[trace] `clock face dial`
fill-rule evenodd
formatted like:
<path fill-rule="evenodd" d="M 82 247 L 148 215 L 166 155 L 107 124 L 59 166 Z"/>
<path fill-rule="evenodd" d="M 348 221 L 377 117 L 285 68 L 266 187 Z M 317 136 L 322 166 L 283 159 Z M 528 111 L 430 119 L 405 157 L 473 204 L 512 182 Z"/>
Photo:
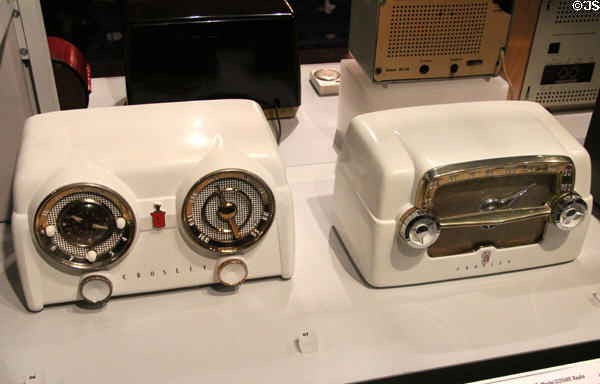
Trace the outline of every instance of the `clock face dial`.
<path fill-rule="evenodd" d="M 130 207 L 124 199 L 115 192 L 99 185 L 81 184 L 76 184 L 63 187 L 50 194 L 39 206 L 34 221 L 35 238 L 39 247 L 52 261 L 69 268 L 83 270 L 93 270 L 113 263 L 122 258 L 130 248 L 135 232 L 135 218 Z"/>
<path fill-rule="evenodd" d="M 70 203 L 61 210 L 57 219 L 57 227 L 65 240 L 82 247 L 89 247 L 97 245 L 105 241 L 114 233 L 115 227 L 115 219 L 109 208 L 94 200 L 89 199 L 83 200 L 75 200 Z"/>
<path fill-rule="evenodd" d="M 207 175 L 194 185 L 188 194 L 183 205 L 182 219 L 185 227 L 194 242 L 205 248 L 220 253 L 238 253 L 253 245 L 263 237 L 272 223 L 275 211 L 275 203 L 273 195 L 268 186 L 256 176 L 241 170 L 223 170 Z"/>

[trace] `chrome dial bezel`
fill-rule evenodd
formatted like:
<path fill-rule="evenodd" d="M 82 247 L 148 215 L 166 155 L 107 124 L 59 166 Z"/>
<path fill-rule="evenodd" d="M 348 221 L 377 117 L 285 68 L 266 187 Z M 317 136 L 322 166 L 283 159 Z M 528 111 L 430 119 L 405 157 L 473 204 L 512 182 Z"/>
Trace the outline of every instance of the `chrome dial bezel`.
<path fill-rule="evenodd" d="M 51 192 L 39 205 L 34 216 L 33 225 L 34 240 L 41 252 L 53 263 L 68 270 L 77 271 L 93 271 L 113 264 L 122 259 L 129 251 L 135 237 L 136 225 L 136 220 L 132 209 L 125 199 L 116 192 L 106 187 L 100 185 L 87 183 L 77 183 L 64 186 Z M 47 236 L 45 230 L 50 225 L 57 225 L 49 222 L 49 214 L 55 206 L 71 196 L 78 194 L 96 195 L 95 203 L 104 205 L 100 200 L 108 200 L 118 212 L 116 216 L 124 218 L 126 223 L 123 229 L 118 229 L 116 225 L 112 227 L 113 233 L 119 236 L 118 242 L 104 251 L 98 252 L 97 247 L 102 245 L 106 240 L 101 243 L 90 246 L 84 246 L 71 242 L 64 238 L 62 240 L 78 250 L 85 251 L 93 251 L 97 253 L 95 261 L 91 262 L 80 256 L 67 252 L 56 244 L 60 231 L 56 230 L 54 236 Z M 60 210 L 58 214 L 72 202 L 67 202 Z M 86 200 L 81 197 L 81 201 Z"/>
<path fill-rule="evenodd" d="M 262 239 L 269 229 L 275 217 L 275 198 L 271 190 L 265 182 L 256 175 L 244 170 L 238 169 L 223 169 L 211 173 L 203 177 L 191 187 L 184 200 L 182 205 L 181 218 L 182 225 L 185 230 L 186 235 L 197 245 L 212 252 L 219 254 L 233 254 L 242 253 Z M 239 239 L 235 239 L 230 241 L 222 241 L 212 238 L 200 230 L 196 224 L 193 209 L 197 197 L 203 189 L 220 180 L 229 178 L 238 179 L 245 181 L 258 192 L 263 206 L 263 211 L 259 220 L 253 230 Z M 206 220 L 203 213 L 202 220 Z"/>

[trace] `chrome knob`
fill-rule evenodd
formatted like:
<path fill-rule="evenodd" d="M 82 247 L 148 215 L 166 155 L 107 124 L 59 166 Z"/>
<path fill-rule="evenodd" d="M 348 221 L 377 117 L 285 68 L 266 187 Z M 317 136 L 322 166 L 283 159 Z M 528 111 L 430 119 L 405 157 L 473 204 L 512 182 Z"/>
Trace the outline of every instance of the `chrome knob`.
<path fill-rule="evenodd" d="M 399 236 L 410 246 L 417 249 L 421 249 L 426 248 L 436 241 L 440 234 L 440 225 L 439 220 L 436 215 L 426 210 L 417 209 L 402 220 L 399 224 Z"/>
<path fill-rule="evenodd" d="M 567 231 L 573 230 L 575 228 L 582 222 L 588 209 L 586 202 L 582 199 L 580 195 L 576 193 L 573 193 L 562 196 L 552 205 L 551 220 L 559 229 Z"/>
<path fill-rule="evenodd" d="M 104 276 L 100 275 L 89 275 L 80 282 L 79 289 L 79 294 L 86 303 L 93 305 L 100 305 L 106 303 L 112 295 L 113 290 L 113 286 L 110 280 Z"/>
<path fill-rule="evenodd" d="M 219 260 L 217 263 L 217 278 L 224 286 L 234 287 L 238 286 L 244 282 L 248 275 L 248 267 L 245 261 L 240 257 L 232 257 Z"/>

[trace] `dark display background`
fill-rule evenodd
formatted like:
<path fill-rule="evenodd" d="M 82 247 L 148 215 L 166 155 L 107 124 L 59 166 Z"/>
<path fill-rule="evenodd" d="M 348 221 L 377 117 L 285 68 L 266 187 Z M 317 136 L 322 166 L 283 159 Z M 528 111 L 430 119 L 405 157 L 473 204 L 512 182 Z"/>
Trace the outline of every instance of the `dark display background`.
<path fill-rule="evenodd" d="M 47 35 L 62 38 L 72 43 L 81 51 L 91 67 L 92 77 L 120 76 L 125 74 L 122 39 L 123 39 L 120 5 L 120 0 L 42 0 L 41 3 Z M 337 61 L 346 56 L 350 13 L 350 0 L 331 0 L 327 3 L 323 0 L 288 0 L 295 12 L 296 17 L 301 63 L 311 63 Z"/>
<path fill-rule="evenodd" d="M 600 93 L 599 93 L 586 137 L 585 144 L 586 149 L 590 155 L 592 166 L 592 179 L 591 192 L 594 198 L 593 211 L 594 216 L 600 219 Z"/>

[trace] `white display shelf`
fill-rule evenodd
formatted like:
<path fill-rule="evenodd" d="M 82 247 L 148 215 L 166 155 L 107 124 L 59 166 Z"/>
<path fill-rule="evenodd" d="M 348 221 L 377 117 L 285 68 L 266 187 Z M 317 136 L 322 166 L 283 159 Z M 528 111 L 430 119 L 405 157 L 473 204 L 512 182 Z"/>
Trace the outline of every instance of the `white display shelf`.
<path fill-rule="evenodd" d="M 99 310 L 84 310 L 73 304 L 51 306 L 38 313 L 29 313 L 23 305 L 8 224 L 0 224 L 0 320 L 0 383 L 23 383 L 30 374 L 41 374 L 45 384 L 98 383 L 176 383 L 243 382 L 327 383 L 356 381 L 399 374 L 600 339 L 600 302 L 592 295 L 600 290 L 600 222 L 593 218 L 581 255 L 571 263 L 519 272 L 399 288 L 376 289 L 368 286 L 360 277 L 330 225 L 335 158 L 332 142 L 336 126 L 337 97 L 318 97 L 308 82 L 308 69 L 332 65 L 302 66 L 302 104 L 296 122 L 284 122 L 284 138 L 281 147 L 293 195 L 296 221 L 296 273 L 292 279 L 268 278 L 244 283 L 236 292 L 214 287 L 201 287 L 113 299 Z M 94 79 L 93 107 L 101 97 L 105 105 L 125 96 L 116 79 Z M 302 354 L 294 339 L 308 329 L 316 332 L 318 352 Z M 583 132 L 584 118 L 575 119 L 571 132 Z M 101 92 L 101 83 L 112 92 L 110 97 Z"/>

